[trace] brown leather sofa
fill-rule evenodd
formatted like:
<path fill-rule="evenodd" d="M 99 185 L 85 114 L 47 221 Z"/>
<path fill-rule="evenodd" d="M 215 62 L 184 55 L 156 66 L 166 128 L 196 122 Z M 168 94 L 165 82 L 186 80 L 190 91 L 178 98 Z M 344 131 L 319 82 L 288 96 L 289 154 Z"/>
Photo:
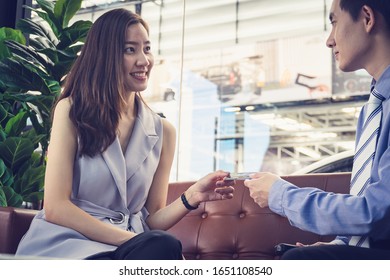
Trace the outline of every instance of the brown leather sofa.
<path fill-rule="evenodd" d="M 169 231 L 182 241 L 184 254 L 187 259 L 277 259 L 274 253 L 274 246 L 280 242 L 293 243 L 300 241 L 306 243 L 313 243 L 317 241 L 330 241 L 334 236 L 321 236 L 300 230 L 290 225 L 288 220 L 273 213 L 267 208 L 261 208 L 253 202 L 246 187 L 244 187 L 242 181 L 237 181 L 233 200 L 202 203 L 198 209 L 191 212 L 173 227 Z M 0 254 L 13 254 L 21 238 L 26 231 L 36 211 L 9 207 L 0 208 Z M 349 173 L 320 174 L 285 176 L 283 178 L 301 187 L 316 187 L 330 192 L 345 193 L 349 191 L 350 172 Z M 168 204 L 182 194 L 193 182 L 176 182 L 169 185 Z"/>

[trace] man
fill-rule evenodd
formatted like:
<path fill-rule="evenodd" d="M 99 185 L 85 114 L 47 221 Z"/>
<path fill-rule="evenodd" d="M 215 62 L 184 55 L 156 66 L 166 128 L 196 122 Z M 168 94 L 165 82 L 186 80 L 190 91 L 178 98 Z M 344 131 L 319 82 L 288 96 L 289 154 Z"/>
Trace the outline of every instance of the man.
<path fill-rule="evenodd" d="M 364 68 L 373 78 L 372 89 L 369 102 L 362 109 L 357 128 L 357 138 L 355 156 L 351 182 L 351 194 L 335 194 L 312 188 L 299 188 L 273 174 L 260 172 L 251 175 L 252 179 L 244 181 L 254 201 L 262 207 L 269 206 L 272 211 L 288 218 L 291 224 L 302 229 L 324 235 L 338 235 L 336 239 L 329 243 L 319 243 L 308 245 L 297 243 L 298 247 L 289 251 L 283 255 L 282 259 L 390 259 L 390 150 L 389 146 L 390 134 L 390 0 L 334 0 L 330 12 L 332 30 L 326 44 L 332 50 L 339 67 L 343 71 L 353 71 Z"/>

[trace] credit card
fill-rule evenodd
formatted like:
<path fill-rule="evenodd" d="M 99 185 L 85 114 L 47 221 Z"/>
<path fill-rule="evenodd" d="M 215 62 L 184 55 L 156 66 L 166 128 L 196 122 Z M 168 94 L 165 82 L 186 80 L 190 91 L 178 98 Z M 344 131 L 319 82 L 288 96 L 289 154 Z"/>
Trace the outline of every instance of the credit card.
<path fill-rule="evenodd" d="M 223 180 L 227 181 L 238 180 L 242 180 L 251 179 L 249 175 L 254 173 L 256 172 L 242 172 L 238 173 L 230 173 L 230 177 L 228 177 Z"/>

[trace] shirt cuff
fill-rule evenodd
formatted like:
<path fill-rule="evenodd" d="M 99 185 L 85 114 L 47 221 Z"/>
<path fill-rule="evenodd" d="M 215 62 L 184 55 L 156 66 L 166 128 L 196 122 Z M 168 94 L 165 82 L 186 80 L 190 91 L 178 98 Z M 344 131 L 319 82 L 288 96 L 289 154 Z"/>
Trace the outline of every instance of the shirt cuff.
<path fill-rule="evenodd" d="M 337 236 L 336 239 L 335 239 L 328 244 L 335 245 L 348 245 L 349 238 L 344 236 Z"/>
<path fill-rule="evenodd" d="M 270 190 L 268 201 L 269 207 L 275 213 L 285 217 L 286 216 L 284 213 L 282 205 L 283 197 L 284 193 L 289 185 L 291 185 L 292 184 L 282 179 L 277 179 L 279 180 L 275 181 Z"/>

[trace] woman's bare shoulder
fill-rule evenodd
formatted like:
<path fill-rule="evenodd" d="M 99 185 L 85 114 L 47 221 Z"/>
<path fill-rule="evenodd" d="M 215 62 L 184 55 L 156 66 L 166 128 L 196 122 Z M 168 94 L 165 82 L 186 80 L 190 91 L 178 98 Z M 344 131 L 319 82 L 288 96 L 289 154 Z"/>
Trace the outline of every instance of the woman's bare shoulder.
<path fill-rule="evenodd" d="M 167 119 L 163 118 L 162 120 L 164 135 L 171 136 L 171 137 L 175 137 L 176 133 L 176 129 L 175 128 Z"/>
<path fill-rule="evenodd" d="M 55 107 L 55 111 L 59 110 L 60 111 L 68 111 L 68 113 L 70 109 L 72 104 L 71 101 L 72 100 L 69 97 L 62 99 L 60 101 L 59 100 Z"/>

